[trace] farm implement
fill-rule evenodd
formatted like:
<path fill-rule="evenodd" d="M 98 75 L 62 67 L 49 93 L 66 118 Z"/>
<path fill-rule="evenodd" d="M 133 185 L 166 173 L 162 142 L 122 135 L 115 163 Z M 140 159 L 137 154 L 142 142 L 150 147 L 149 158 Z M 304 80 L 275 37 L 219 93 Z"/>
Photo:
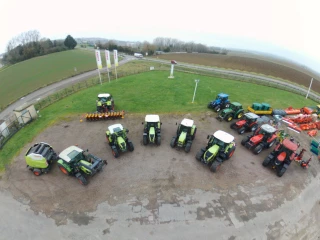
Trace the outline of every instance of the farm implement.
<path fill-rule="evenodd" d="M 89 113 L 85 115 L 86 120 L 91 121 L 106 120 L 123 119 L 124 117 L 124 111 L 117 111 L 119 112 L 115 112 L 97 113 Z"/>
<path fill-rule="evenodd" d="M 273 109 L 271 108 L 269 104 L 265 103 L 253 103 L 251 107 L 249 106 L 247 107 L 248 111 L 254 113 L 258 115 L 271 115 L 273 113 Z"/>

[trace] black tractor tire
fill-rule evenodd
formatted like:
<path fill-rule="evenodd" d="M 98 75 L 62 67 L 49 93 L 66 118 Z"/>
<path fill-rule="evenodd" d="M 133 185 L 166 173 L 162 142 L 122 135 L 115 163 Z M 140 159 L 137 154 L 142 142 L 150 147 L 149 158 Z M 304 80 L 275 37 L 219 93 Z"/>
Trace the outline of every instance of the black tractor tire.
<path fill-rule="evenodd" d="M 221 162 L 216 160 L 212 163 L 212 164 L 210 168 L 210 169 L 212 172 L 216 172 L 220 169 L 221 165 Z"/>
<path fill-rule="evenodd" d="M 191 142 L 187 142 L 185 148 L 185 152 L 188 153 L 190 152 L 192 143 Z"/>
<path fill-rule="evenodd" d="M 225 119 L 228 123 L 229 122 L 233 120 L 233 116 L 229 114 L 229 115 L 226 116 Z"/>
<path fill-rule="evenodd" d="M 205 151 L 202 149 L 201 150 L 197 152 L 196 157 L 195 155 L 196 160 L 201 161 L 201 157 L 202 157 Z"/>
<path fill-rule="evenodd" d="M 195 130 L 192 136 L 191 137 L 192 140 L 194 140 L 196 135 L 197 129 L 196 127 Z"/>
<path fill-rule="evenodd" d="M 112 148 L 112 153 L 115 158 L 118 158 L 119 156 L 119 152 L 115 147 L 113 150 Z"/>
<path fill-rule="evenodd" d="M 147 135 L 143 135 L 143 145 L 147 145 L 148 144 L 148 140 Z"/>
<path fill-rule="evenodd" d="M 176 147 L 176 137 L 173 137 L 170 143 L 170 145 L 172 148 Z"/>
<path fill-rule="evenodd" d="M 207 108 L 211 108 L 211 103 L 208 103 Z"/>
<path fill-rule="evenodd" d="M 262 164 L 264 167 L 267 167 L 270 163 L 273 157 L 269 155 L 264 159 L 264 160 Z"/>
<path fill-rule="evenodd" d="M 130 152 L 134 151 L 134 146 L 132 142 L 130 141 L 128 141 L 128 149 Z"/>
<path fill-rule="evenodd" d="M 69 176 L 70 174 L 64 166 L 60 164 L 58 164 L 58 166 L 61 172 L 64 173 L 64 174 Z"/>
<path fill-rule="evenodd" d="M 34 170 L 33 168 L 33 174 L 36 176 L 40 176 L 42 173 L 43 172 L 39 169 L 35 168 Z"/>
<path fill-rule="evenodd" d="M 251 132 L 255 132 L 257 130 L 258 126 L 258 124 L 254 124 L 251 128 L 250 130 Z"/>
<path fill-rule="evenodd" d="M 241 142 L 241 145 L 244 146 L 245 146 L 245 142 L 246 143 L 249 141 L 250 137 L 251 136 L 247 136 L 243 138 Z"/>
<path fill-rule="evenodd" d="M 233 155 L 236 149 L 236 146 L 234 146 L 230 149 L 229 150 L 226 155 L 225 160 L 229 160 Z"/>
<path fill-rule="evenodd" d="M 237 114 L 237 119 L 239 119 L 243 117 L 244 113 L 245 112 L 241 112 Z"/>
<path fill-rule="evenodd" d="M 274 140 L 267 145 L 267 148 L 270 148 L 275 144 L 276 140 L 275 138 Z"/>
<path fill-rule="evenodd" d="M 238 131 L 239 134 L 241 135 L 245 133 L 246 129 L 245 127 L 241 127 Z"/>
<path fill-rule="evenodd" d="M 277 175 L 278 177 L 282 177 L 285 172 L 286 172 L 286 168 L 284 167 L 281 168 L 281 169 L 277 171 Z"/>
<path fill-rule="evenodd" d="M 215 107 L 214 110 L 216 112 L 220 112 L 221 110 L 221 106 L 219 105 Z"/>
<path fill-rule="evenodd" d="M 156 143 L 159 147 L 161 144 L 161 136 L 157 136 Z"/>
<path fill-rule="evenodd" d="M 235 123 L 231 123 L 230 126 L 231 129 L 235 129 L 236 123 L 234 122 Z"/>
<path fill-rule="evenodd" d="M 254 148 L 253 153 L 257 155 L 263 150 L 263 145 L 261 144 L 259 144 Z"/>
<path fill-rule="evenodd" d="M 84 176 L 82 175 L 81 175 L 77 177 L 78 181 L 81 185 L 85 185 L 84 186 L 88 184 L 88 182 Z"/>

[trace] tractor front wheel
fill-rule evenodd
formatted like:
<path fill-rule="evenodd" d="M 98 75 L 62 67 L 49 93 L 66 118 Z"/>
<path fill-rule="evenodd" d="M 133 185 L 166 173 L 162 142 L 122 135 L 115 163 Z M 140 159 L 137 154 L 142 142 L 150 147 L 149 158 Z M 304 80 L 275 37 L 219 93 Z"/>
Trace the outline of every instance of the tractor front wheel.
<path fill-rule="evenodd" d="M 272 159 L 272 156 L 271 158 L 269 154 L 264 160 L 262 164 L 264 167 L 267 167 L 270 163 Z"/>
<path fill-rule="evenodd" d="M 202 149 L 201 150 L 197 152 L 196 157 L 197 160 L 200 161 L 205 151 Z"/>
<path fill-rule="evenodd" d="M 39 176 L 42 174 L 42 171 L 39 169 L 36 168 L 34 169 L 33 170 L 34 175 Z"/>
<path fill-rule="evenodd" d="M 233 155 L 235 151 L 236 147 L 235 146 L 230 149 L 229 150 L 226 155 L 226 160 L 230 159 Z"/>
<path fill-rule="evenodd" d="M 221 162 L 216 160 L 212 163 L 212 164 L 210 168 L 210 169 L 212 172 L 216 172 L 220 169 L 221 165 Z"/>
<path fill-rule="evenodd" d="M 227 115 L 226 118 L 225 118 L 227 122 L 229 122 L 233 120 L 233 116 L 231 115 Z"/>
<path fill-rule="evenodd" d="M 170 145 L 173 149 L 176 145 L 176 137 L 173 137 L 170 143 Z"/>
<path fill-rule="evenodd" d="M 274 144 L 276 141 L 276 139 L 273 140 L 273 141 L 268 144 L 267 148 L 271 148 Z"/>
<path fill-rule="evenodd" d="M 241 127 L 238 131 L 238 132 L 240 135 L 244 134 L 246 129 L 244 128 L 246 127 Z"/>
<path fill-rule="evenodd" d="M 87 185 L 88 183 L 88 182 L 84 176 L 82 175 L 81 175 L 77 177 L 78 180 L 81 185 Z"/>
<path fill-rule="evenodd" d="M 250 137 L 248 136 L 247 136 L 243 138 L 241 142 L 241 145 L 245 146 L 245 143 L 249 141 Z"/>
<path fill-rule="evenodd" d="M 239 112 L 241 113 L 238 113 L 237 118 L 239 119 L 243 116 L 243 112 Z"/>
<path fill-rule="evenodd" d="M 231 129 L 235 129 L 236 123 L 232 123 L 230 126 Z"/>
<path fill-rule="evenodd" d="M 281 168 L 281 169 L 277 171 L 277 175 L 278 177 L 282 177 L 285 172 L 286 172 L 286 168 L 284 167 Z"/>
<path fill-rule="evenodd" d="M 255 155 L 256 154 L 257 155 L 258 154 L 263 150 L 263 146 L 264 145 L 260 144 L 256 146 L 253 151 Z"/>
<path fill-rule="evenodd" d="M 134 151 L 134 146 L 132 142 L 130 140 L 128 143 L 128 148 L 130 152 Z"/>
<path fill-rule="evenodd" d="M 143 135 L 143 145 L 147 145 L 148 142 L 147 135 Z"/>
<path fill-rule="evenodd" d="M 216 106 L 214 109 L 215 112 L 219 112 L 221 109 L 221 107 L 220 106 Z"/>
<path fill-rule="evenodd" d="M 70 175 L 70 174 L 66 168 L 62 165 L 58 165 L 59 168 L 61 172 L 65 174 L 66 175 Z"/>
<path fill-rule="evenodd" d="M 158 136 L 156 142 L 156 143 L 158 146 L 161 145 L 161 136 Z"/>
<path fill-rule="evenodd" d="M 190 152 L 191 147 L 192 143 L 188 142 L 186 145 L 185 150 L 186 153 Z"/>
<path fill-rule="evenodd" d="M 117 158 L 119 157 L 119 153 L 117 149 L 112 149 L 112 153 L 116 159 Z"/>

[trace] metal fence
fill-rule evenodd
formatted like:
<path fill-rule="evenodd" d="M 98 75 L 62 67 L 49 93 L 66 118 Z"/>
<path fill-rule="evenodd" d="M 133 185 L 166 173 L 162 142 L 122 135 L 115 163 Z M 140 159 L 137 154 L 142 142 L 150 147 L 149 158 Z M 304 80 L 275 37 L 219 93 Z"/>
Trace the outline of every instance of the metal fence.
<path fill-rule="evenodd" d="M 16 133 L 28 123 L 32 121 L 33 119 L 29 111 L 27 110 L 26 110 L 23 115 L 22 115 L 18 117 L 14 114 L 7 119 L 5 120 L 7 121 L 2 122 L 0 126 L 5 126 L 1 128 L 0 129 L 0 149 L 2 149 L 6 142 Z"/>

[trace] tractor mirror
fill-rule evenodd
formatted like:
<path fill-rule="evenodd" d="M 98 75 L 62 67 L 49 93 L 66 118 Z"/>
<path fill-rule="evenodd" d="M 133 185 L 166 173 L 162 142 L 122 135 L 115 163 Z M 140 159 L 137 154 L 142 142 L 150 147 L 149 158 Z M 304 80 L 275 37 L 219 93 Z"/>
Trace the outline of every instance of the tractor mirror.
<path fill-rule="evenodd" d="M 176 124 L 177 126 L 177 121 Z"/>
<path fill-rule="evenodd" d="M 210 137 L 210 135 L 207 135 L 207 139 L 211 138 Z"/>
<path fill-rule="evenodd" d="M 126 129 L 126 133 L 129 133 L 129 131 L 130 130 Z"/>
<path fill-rule="evenodd" d="M 162 125 L 162 122 L 159 124 Z"/>
<path fill-rule="evenodd" d="M 143 121 L 142 124 L 143 126 Z"/>
<path fill-rule="evenodd" d="M 89 152 L 88 148 L 86 151 Z"/>

